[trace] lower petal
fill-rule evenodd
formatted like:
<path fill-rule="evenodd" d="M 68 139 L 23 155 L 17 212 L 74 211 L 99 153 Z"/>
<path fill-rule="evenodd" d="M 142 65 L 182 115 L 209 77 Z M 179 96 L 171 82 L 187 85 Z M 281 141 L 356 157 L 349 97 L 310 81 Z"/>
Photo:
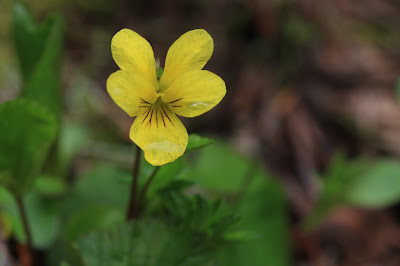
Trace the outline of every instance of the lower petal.
<path fill-rule="evenodd" d="M 141 112 L 135 120 L 131 128 L 130 137 L 145 153 L 145 159 L 151 164 L 155 166 L 159 166 L 173 161 L 182 156 L 186 148 L 188 141 L 188 135 L 186 129 L 179 119 L 176 116 L 167 106 L 158 102 Z"/>

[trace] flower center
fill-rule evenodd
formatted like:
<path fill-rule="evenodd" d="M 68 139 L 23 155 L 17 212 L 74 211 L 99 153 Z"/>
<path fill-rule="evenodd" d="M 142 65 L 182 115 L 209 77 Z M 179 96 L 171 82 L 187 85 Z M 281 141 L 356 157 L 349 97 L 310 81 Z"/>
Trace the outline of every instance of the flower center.
<path fill-rule="evenodd" d="M 150 130 L 153 127 L 157 128 L 162 127 L 166 128 L 170 126 L 175 127 L 172 120 L 172 116 L 174 114 L 169 106 L 169 103 L 164 103 L 161 99 L 159 96 L 155 103 L 151 104 L 145 101 L 146 104 L 142 106 L 145 109 L 139 119 L 141 119 L 141 123 L 145 125 L 145 128 L 149 127 Z"/>

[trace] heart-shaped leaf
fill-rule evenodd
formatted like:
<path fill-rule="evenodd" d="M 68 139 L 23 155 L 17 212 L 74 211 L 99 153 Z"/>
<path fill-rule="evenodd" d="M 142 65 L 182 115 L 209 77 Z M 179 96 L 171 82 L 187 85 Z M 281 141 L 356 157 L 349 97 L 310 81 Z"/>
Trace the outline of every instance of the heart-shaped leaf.
<path fill-rule="evenodd" d="M 63 34 L 64 30 L 63 21 L 60 16 L 55 15 L 48 18 L 45 23 L 38 25 L 35 22 L 26 6 L 20 2 L 15 2 L 13 9 L 13 32 L 16 50 L 24 82 L 22 93 L 24 97 L 31 99 L 43 105 L 53 112 L 58 118 L 61 108 L 61 90 L 60 86 L 61 80 L 61 58 L 63 47 Z"/>
<path fill-rule="evenodd" d="M 30 188 L 34 180 L 38 175 L 48 151 L 50 145 L 54 139 L 56 134 L 57 125 L 53 115 L 46 109 L 34 102 L 24 99 L 19 99 L 0 104 L 0 179 L 5 182 L 9 189 L 15 193 L 20 194 Z"/>
<path fill-rule="evenodd" d="M 185 152 L 189 152 L 194 150 L 200 148 L 207 146 L 213 143 L 215 141 L 209 138 L 203 137 L 195 134 L 191 134 L 189 135 L 188 144 Z"/>
<path fill-rule="evenodd" d="M 345 196 L 348 203 L 357 206 L 371 208 L 382 208 L 387 207 L 400 201 L 400 163 L 393 160 L 380 160 L 363 176 L 357 178 L 349 189 Z"/>

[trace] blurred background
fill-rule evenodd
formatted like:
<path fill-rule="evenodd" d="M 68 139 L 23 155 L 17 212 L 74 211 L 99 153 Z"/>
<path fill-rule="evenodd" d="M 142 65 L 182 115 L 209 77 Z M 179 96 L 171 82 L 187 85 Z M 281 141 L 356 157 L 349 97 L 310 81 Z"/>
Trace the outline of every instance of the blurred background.
<path fill-rule="evenodd" d="M 192 29 L 203 28 L 214 38 L 214 54 L 205 68 L 221 76 L 227 84 L 227 95 L 217 107 L 195 119 L 183 119 L 189 132 L 213 137 L 228 143 L 238 152 L 259 162 L 268 173 L 282 186 L 287 203 L 288 235 L 292 265 L 400 265 L 400 208 L 396 203 L 399 197 L 395 195 L 390 204 L 360 206 L 339 201 L 312 230 L 304 230 L 304 220 L 311 214 L 325 191 L 322 185 L 333 172 L 332 159 L 340 156 L 342 166 L 362 157 L 365 164 L 389 158 L 395 163 L 400 153 L 400 85 L 396 84 L 400 71 L 400 2 L 395 0 L 188 0 L 140 1 L 114 0 L 31 0 L 26 3 L 40 22 L 52 12 L 62 13 L 65 20 L 65 49 L 63 57 L 62 83 L 64 102 L 64 119 L 79 125 L 91 133 L 92 144 L 80 151 L 69 172 L 83 171 L 94 158 L 114 160 L 130 166 L 132 158 L 115 151 L 110 143 L 121 146 L 130 144 L 129 130 L 133 120 L 114 103 L 106 92 L 106 78 L 118 68 L 111 57 L 110 44 L 112 36 L 122 28 L 131 28 L 149 41 L 162 67 L 169 47 L 180 35 Z M 1 0 L 0 5 L 0 101 L 4 102 L 17 96 L 22 83 L 11 36 L 12 0 Z M 386 187 L 399 186 L 397 168 L 389 173 L 394 177 L 380 192 L 385 195 Z M 373 196 L 373 189 L 367 193 Z"/>

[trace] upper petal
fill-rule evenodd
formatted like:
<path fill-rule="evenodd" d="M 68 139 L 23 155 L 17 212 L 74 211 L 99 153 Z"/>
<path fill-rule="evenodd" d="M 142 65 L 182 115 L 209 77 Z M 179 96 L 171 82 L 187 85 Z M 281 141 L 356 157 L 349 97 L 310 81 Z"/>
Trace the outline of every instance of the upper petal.
<path fill-rule="evenodd" d="M 172 111 L 180 116 L 193 117 L 200 115 L 210 110 L 222 100 L 226 93 L 226 89 L 225 82 L 220 77 L 213 73 L 205 70 L 195 70 L 184 73 L 170 86 L 170 88 L 162 94 L 161 98 L 164 103 L 168 104 Z"/>
<path fill-rule="evenodd" d="M 131 128 L 130 137 L 145 153 L 145 159 L 151 164 L 155 166 L 159 166 L 173 161 L 182 156 L 186 148 L 188 141 L 188 135 L 184 126 L 174 113 L 165 105 L 156 103 L 149 108 L 143 109 L 135 120 Z"/>
<path fill-rule="evenodd" d="M 163 74 L 160 80 L 160 91 L 166 91 L 173 82 L 182 74 L 191 70 L 198 70 L 202 69 L 211 57 L 214 48 L 213 39 L 204 29 L 196 29 L 186 33 L 176 40 L 169 49 L 167 55 Z"/>
<path fill-rule="evenodd" d="M 119 67 L 124 70 L 128 70 L 132 71 L 136 73 L 139 72 L 147 79 L 152 83 L 155 88 L 157 87 L 157 83 L 155 61 L 153 50 L 151 46 L 148 41 L 135 32 L 129 29 L 122 29 L 114 35 L 112 39 L 111 46 L 112 55 L 114 60 Z"/>
<path fill-rule="evenodd" d="M 135 72 L 131 72 L 127 70 L 120 70 L 110 75 L 107 81 L 107 90 L 114 102 L 119 106 L 132 117 L 138 115 L 140 109 L 150 105 L 156 101 L 158 97 L 152 84 L 145 78 L 139 73 Z"/>

